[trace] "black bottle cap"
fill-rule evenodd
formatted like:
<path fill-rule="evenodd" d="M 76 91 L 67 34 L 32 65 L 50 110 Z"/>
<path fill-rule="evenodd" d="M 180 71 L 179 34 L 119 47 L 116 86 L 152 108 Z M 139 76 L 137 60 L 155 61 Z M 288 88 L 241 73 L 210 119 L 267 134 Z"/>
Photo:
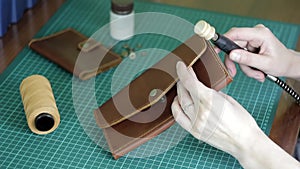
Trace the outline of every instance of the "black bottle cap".
<path fill-rule="evenodd" d="M 125 15 L 130 14 L 133 10 L 134 5 L 133 3 L 123 4 L 119 4 L 112 2 L 111 3 L 111 8 L 112 12 L 113 12 L 120 15 Z"/>
<path fill-rule="evenodd" d="M 36 129 L 38 129 L 40 131 L 47 131 L 51 129 L 54 125 L 54 119 L 52 115 L 48 113 L 42 113 L 38 115 L 35 120 L 35 125 Z"/>

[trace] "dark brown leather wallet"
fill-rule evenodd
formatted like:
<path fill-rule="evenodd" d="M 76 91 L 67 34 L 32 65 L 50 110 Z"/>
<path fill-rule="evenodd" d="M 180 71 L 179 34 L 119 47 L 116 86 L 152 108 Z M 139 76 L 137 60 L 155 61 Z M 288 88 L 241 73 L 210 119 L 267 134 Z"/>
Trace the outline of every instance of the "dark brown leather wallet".
<path fill-rule="evenodd" d="M 92 77 L 117 65 L 122 61 L 121 57 L 112 51 L 108 49 L 95 40 L 89 39 L 77 31 L 71 28 L 67 29 L 59 32 L 48 36 L 36 39 L 30 40 L 29 47 L 43 56 L 57 64 L 69 72 L 80 78 L 82 80 L 86 80 Z"/>
<path fill-rule="evenodd" d="M 178 79 L 176 71 L 176 62 L 183 61 L 188 67 L 192 66 L 199 80 L 209 87 L 219 90 L 227 85 L 232 79 L 218 56 L 215 52 L 210 43 L 197 35 L 194 35 L 157 63 L 143 73 L 110 99 L 94 111 L 95 118 L 98 125 L 103 131 L 113 157 L 117 159 L 159 134 L 171 126 L 174 122 L 171 110 L 171 105 L 176 94 L 176 83 Z"/>

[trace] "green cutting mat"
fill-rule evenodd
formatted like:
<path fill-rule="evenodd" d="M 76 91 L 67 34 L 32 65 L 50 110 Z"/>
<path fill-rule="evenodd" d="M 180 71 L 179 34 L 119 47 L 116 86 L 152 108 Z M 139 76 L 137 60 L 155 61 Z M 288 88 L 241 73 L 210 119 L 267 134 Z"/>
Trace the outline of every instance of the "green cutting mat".
<path fill-rule="evenodd" d="M 122 51 L 121 47 L 126 43 L 134 47 L 141 44 L 146 53 L 138 53 L 137 59 L 133 60 L 126 58 L 121 66 L 104 73 L 89 81 L 84 85 L 61 68 L 25 47 L 8 69 L 0 77 L 0 151 L 0 168 L 223 168 L 241 168 L 237 161 L 229 155 L 193 138 L 176 125 L 160 136 L 128 155 L 117 160 L 113 160 L 110 154 L 106 149 L 104 139 L 92 118 L 93 109 L 105 102 L 111 95 L 119 90 L 142 71 L 159 60 L 169 51 L 174 49 L 180 42 L 169 37 L 155 34 L 150 32 L 135 37 L 129 41 L 116 44 L 113 48 L 118 52 Z M 19 91 L 19 85 L 22 79 L 33 74 L 40 74 L 45 76 L 50 80 L 61 117 L 61 122 L 59 126 L 53 133 L 46 135 L 35 135 L 28 129 Z M 162 12 L 172 14 L 194 23 L 200 19 L 205 19 L 213 25 L 222 33 L 226 31 L 233 26 L 253 26 L 259 23 L 267 25 L 282 42 L 289 48 L 294 48 L 299 34 L 299 25 L 294 25 L 270 21 L 235 16 L 164 5 L 136 2 L 135 8 L 137 13 L 146 12 Z M 96 0 L 68 0 L 35 37 L 42 37 L 69 27 L 72 27 L 86 35 L 89 36 L 109 22 L 109 2 Z M 276 108 L 281 89 L 270 82 L 260 83 L 246 77 L 242 73 L 238 73 L 233 82 L 224 91 L 231 95 L 243 105 L 253 116 L 261 128 L 267 133 L 269 132 Z M 164 35 L 177 29 L 186 29 L 180 25 L 174 26 L 161 22 L 156 18 L 158 24 L 165 29 Z M 139 25 L 150 30 L 157 25 L 147 25 L 147 19 L 144 25 Z M 162 153 L 142 158 L 133 158 L 151 154 L 162 151 Z M 177 135 L 183 135 L 182 139 L 173 145 Z M 187 28 L 185 38 L 193 31 Z M 112 42 L 104 41 L 103 44 L 112 45 Z M 91 89 L 89 85 L 95 87 Z"/>

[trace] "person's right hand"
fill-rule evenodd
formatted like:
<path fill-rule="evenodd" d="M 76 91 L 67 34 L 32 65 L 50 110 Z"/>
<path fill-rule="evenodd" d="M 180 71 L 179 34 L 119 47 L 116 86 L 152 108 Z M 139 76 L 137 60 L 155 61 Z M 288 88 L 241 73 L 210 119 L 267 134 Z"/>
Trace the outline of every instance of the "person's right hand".
<path fill-rule="evenodd" d="M 259 51 L 257 54 L 253 53 L 243 50 L 237 49 L 232 51 L 225 59 L 225 65 L 233 77 L 236 73 L 236 67 L 234 63 L 235 62 L 239 63 L 241 69 L 246 75 L 255 79 L 262 82 L 265 80 L 265 76 L 261 71 L 274 76 L 284 76 L 294 78 L 300 78 L 300 72 L 299 68 L 300 62 L 300 54 L 292 50 L 286 48 L 275 36 L 268 28 L 261 24 L 259 24 L 252 28 L 232 28 L 226 33 L 224 35 L 235 42 L 241 47 L 246 48 L 250 51 L 254 51 L 252 50 L 258 47 Z M 262 71 L 251 69 L 256 68 Z"/>

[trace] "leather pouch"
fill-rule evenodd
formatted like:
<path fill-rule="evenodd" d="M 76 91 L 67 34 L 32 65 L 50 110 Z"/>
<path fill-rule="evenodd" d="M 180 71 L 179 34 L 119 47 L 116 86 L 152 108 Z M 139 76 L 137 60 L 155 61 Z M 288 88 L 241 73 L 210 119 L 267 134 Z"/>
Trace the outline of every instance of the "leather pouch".
<path fill-rule="evenodd" d="M 48 36 L 36 39 L 30 40 L 29 47 L 38 53 L 57 64 L 69 72 L 80 78 L 82 80 L 86 80 L 90 78 L 119 64 L 123 60 L 120 56 L 113 52 L 94 40 L 89 39 L 74 29 L 70 28 Z"/>
<path fill-rule="evenodd" d="M 98 126 L 102 129 L 113 157 L 117 159 L 159 134 L 171 126 L 174 122 L 171 110 L 171 105 L 176 94 L 176 83 L 178 79 L 176 71 L 176 63 L 181 60 L 189 67 L 193 66 L 193 68 L 199 80 L 209 87 L 219 90 L 227 85 L 232 79 L 218 56 L 209 42 L 195 35 L 183 43 L 157 63 L 148 69 L 135 79 L 128 85 L 93 112 Z"/>

